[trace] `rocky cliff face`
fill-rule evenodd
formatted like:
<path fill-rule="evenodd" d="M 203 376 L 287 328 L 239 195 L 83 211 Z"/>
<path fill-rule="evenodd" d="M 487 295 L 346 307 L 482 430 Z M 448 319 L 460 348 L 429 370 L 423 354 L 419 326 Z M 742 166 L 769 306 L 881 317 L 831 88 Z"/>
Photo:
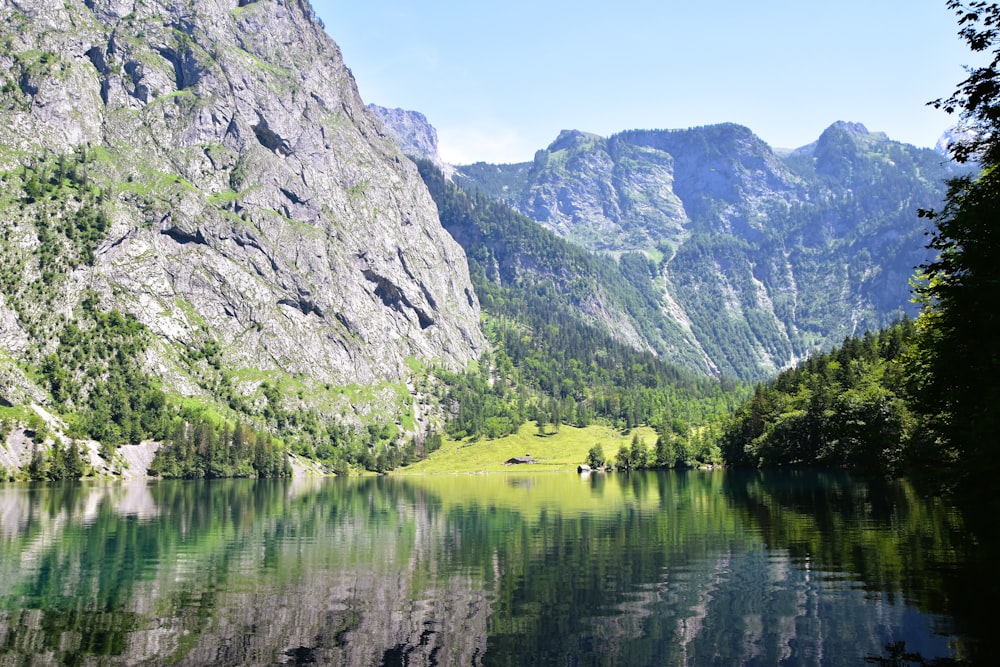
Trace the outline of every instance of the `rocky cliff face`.
<path fill-rule="evenodd" d="M 407 155 L 430 160 L 440 168 L 445 166 L 438 153 L 438 139 L 436 130 L 422 113 L 398 108 L 392 109 L 369 103 L 368 108 L 379 118 L 390 135 L 403 152 Z"/>
<path fill-rule="evenodd" d="M 12 360 L 38 363 L 86 294 L 95 294 L 102 308 L 131 313 L 154 334 L 144 365 L 184 394 L 210 393 L 222 369 L 239 393 L 251 396 L 265 378 L 292 384 L 301 400 L 330 412 L 345 410 L 341 394 L 317 395 L 330 386 L 402 384 L 413 360 L 462 367 L 485 347 L 478 325 L 479 306 L 469 281 L 464 254 L 439 224 L 435 208 L 418 175 L 360 99 L 335 43 L 324 33 L 304 0 L 195 0 L 185 3 L 139 0 L 17 0 L 0 4 L 0 99 L 4 128 L 0 136 L 0 171 L 7 186 L 0 205 L 3 265 L 19 268 L 20 278 L 5 274 L 0 311 L 0 339 Z M 73 228 L 86 211 L 105 221 L 84 242 Z M 191 351 L 219 350 L 212 368 L 191 361 Z M 24 397 L 24 382 L 12 382 L 3 392 L 8 401 Z M 31 283 L 46 282 L 44 302 L 31 299 Z"/>
<path fill-rule="evenodd" d="M 907 280 L 926 256 L 918 208 L 935 208 L 943 200 L 945 181 L 956 169 L 936 152 L 895 142 L 856 123 L 839 122 L 829 127 L 817 141 L 788 155 L 779 155 L 745 127 L 729 124 L 673 131 L 626 131 L 608 138 L 566 130 L 530 163 L 511 165 L 476 164 L 458 167 L 458 182 L 466 180 L 557 233 L 593 251 L 617 253 L 639 250 L 658 261 L 658 277 L 664 308 L 676 321 L 688 323 L 704 354 L 720 372 L 749 379 L 761 378 L 815 350 L 839 343 L 844 336 L 883 326 L 912 308 Z"/>

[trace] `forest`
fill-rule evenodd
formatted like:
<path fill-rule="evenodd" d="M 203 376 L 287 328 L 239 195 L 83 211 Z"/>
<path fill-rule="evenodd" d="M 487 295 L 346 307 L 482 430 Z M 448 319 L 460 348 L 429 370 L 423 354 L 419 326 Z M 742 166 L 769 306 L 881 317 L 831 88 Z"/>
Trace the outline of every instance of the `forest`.
<path fill-rule="evenodd" d="M 784 371 L 770 383 L 756 387 L 751 398 L 730 417 L 722 430 L 719 444 L 724 459 L 729 466 L 803 466 L 842 467 L 878 474 L 897 474 L 905 468 L 908 444 L 914 436 L 915 418 L 906 388 L 905 357 L 912 353 L 915 328 L 913 321 L 907 319 L 882 332 L 846 339 L 841 346 L 826 354 L 815 356 L 794 368 Z"/>
<path fill-rule="evenodd" d="M 1000 43 L 995 27 L 1000 24 L 1000 5 L 952 0 L 946 4 L 958 17 L 959 33 L 972 51 L 987 54 L 988 64 L 971 69 L 952 95 L 929 103 L 959 117 L 960 136 L 949 146 L 954 159 L 979 167 L 978 175 L 961 176 L 950 181 L 946 203 L 938 209 L 914 212 L 934 223 L 928 244 L 935 257 L 919 267 L 912 289 L 921 309 L 915 322 L 903 322 L 877 335 L 846 341 L 839 350 L 810 360 L 756 390 L 727 423 L 720 445 L 727 463 L 734 465 L 838 465 L 887 474 L 909 473 L 929 482 L 935 489 L 951 493 L 986 517 L 1000 509 L 1000 500 L 991 492 L 1000 469 L 998 442 L 1000 394 L 1000 267 L 996 260 L 1000 196 Z"/>
<path fill-rule="evenodd" d="M 741 384 L 698 375 L 648 351 L 640 351 L 612 337 L 608 331 L 581 314 L 580 302 L 599 290 L 610 293 L 615 303 L 636 304 L 637 311 L 652 307 L 641 302 L 651 298 L 625 277 L 636 260 L 627 255 L 624 261 L 593 255 L 568 243 L 523 216 L 477 192 L 469 192 L 447 180 L 429 161 L 418 161 L 420 171 L 439 208 L 442 224 L 464 245 L 473 282 L 483 304 L 485 332 L 495 351 L 480 360 L 478 372 L 438 374 L 449 388 L 449 399 L 454 408 L 446 429 L 451 438 L 501 437 L 517 430 L 525 421 L 535 421 L 540 429 L 567 424 L 582 427 L 599 420 L 625 431 L 646 423 L 664 432 L 682 431 L 687 438 L 691 430 L 676 424 L 702 424 L 729 412 L 742 396 Z M 649 281 L 648 272 L 635 282 Z"/>
<path fill-rule="evenodd" d="M 944 490 L 980 498 L 996 478 L 1000 367 L 996 219 L 1000 206 L 1000 47 L 993 26 L 1000 24 L 1000 8 L 992 3 L 948 1 L 972 51 L 988 53 L 989 64 L 971 70 L 952 95 L 930 104 L 958 115 L 963 132 L 951 147 L 954 158 L 975 170 L 951 180 L 943 206 L 912 212 L 932 225 L 927 248 L 934 254 L 911 280 L 920 315 L 884 330 L 853 337 L 754 387 L 692 371 L 701 361 L 669 355 L 669 350 L 692 350 L 678 344 L 660 302 L 657 263 L 642 253 L 599 254 L 577 247 L 479 191 L 446 178 L 430 161 L 415 161 L 438 209 L 441 223 L 463 247 L 483 314 L 482 325 L 491 349 L 462 373 L 431 367 L 418 371 L 420 392 L 445 418 L 438 428 L 415 434 L 403 419 L 377 418 L 363 427 L 346 425 L 287 404 L 278 385 L 264 381 L 252 402 L 231 390 L 216 341 L 185 351 L 182 362 L 211 370 L 203 388 L 219 405 L 195 405 L 170 395 L 141 365 L 151 333 L 130 313 L 101 310 L 98 295 L 89 292 L 72 315 L 58 313 L 53 303 L 75 267 L 90 265 L 109 226 L 108 196 L 88 175 L 94 152 L 42 157 L 3 176 L 7 193 L 31 216 L 35 247 L 25 252 L 12 224 L 0 240 L 9 249 L 0 268 L 0 293 L 35 342 L 29 371 L 66 423 L 67 442 L 39 448 L 49 435 L 38 419 L 3 406 L 5 433 L 14 421 L 25 423 L 35 442 L 27 479 L 77 478 L 91 473 L 76 440 L 97 440 L 110 461 L 117 445 L 153 440 L 163 443 L 151 471 L 163 477 L 281 476 L 290 474 L 289 452 L 313 459 L 338 472 L 361 469 L 382 473 L 429 455 L 443 439 L 501 438 L 534 421 L 541 434 L 568 425 L 608 424 L 626 433 L 640 425 L 651 425 L 659 435 L 653 444 L 636 439 L 618 452 L 591 451 L 590 463 L 627 469 L 721 463 L 733 467 L 798 466 L 842 467 L 880 475 L 918 474 Z M 983 506 L 997 507 L 1000 500 L 986 498 Z"/>

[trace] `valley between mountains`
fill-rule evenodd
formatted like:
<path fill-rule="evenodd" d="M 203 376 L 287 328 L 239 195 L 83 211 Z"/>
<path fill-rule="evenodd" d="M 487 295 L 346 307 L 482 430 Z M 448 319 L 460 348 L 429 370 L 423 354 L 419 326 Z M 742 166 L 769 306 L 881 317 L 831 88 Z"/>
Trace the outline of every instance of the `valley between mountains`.
<path fill-rule="evenodd" d="M 948 179 L 971 171 L 933 150 L 906 145 L 854 122 L 835 122 L 813 143 L 790 152 L 774 150 L 744 126 L 727 124 L 676 130 L 625 130 L 609 138 L 567 129 L 524 164 L 446 165 L 437 157 L 435 131 L 420 113 L 365 105 L 339 51 L 307 3 L 298 1 L 194 0 L 190 3 L 21 0 L 0 5 L 0 392 L 6 477 L 44 479 L 134 473 L 120 447 L 144 446 L 138 473 L 170 477 L 273 476 L 299 470 L 384 472 L 423 459 L 446 441 L 501 438 L 533 427 L 542 438 L 564 426 L 648 430 L 683 443 L 688 461 L 719 458 L 713 427 L 750 393 L 749 387 L 819 352 L 915 313 L 908 280 L 930 256 L 917 210 L 940 207 Z"/>

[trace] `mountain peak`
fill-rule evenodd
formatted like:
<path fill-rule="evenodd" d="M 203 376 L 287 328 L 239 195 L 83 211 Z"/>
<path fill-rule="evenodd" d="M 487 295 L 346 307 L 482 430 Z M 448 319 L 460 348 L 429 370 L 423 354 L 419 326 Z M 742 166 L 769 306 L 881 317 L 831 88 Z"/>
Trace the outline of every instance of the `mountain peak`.
<path fill-rule="evenodd" d="M 843 121 L 838 120 L 829 126 L 826 131 L 835 131 L 844 133 L 855 136 L 865 136 L 871 133 L 863 123 Z"/>
<path fill-rule="evenodd" d="M 821 143 L 827 141 L 833 136 L 845 137 L 866 142 L 872 141 L 877 142 L 889 141 L 888 135 L 884 132 L 879 131 L 877 132 L 870 131 L 865 125 L 855 122 L 837 121 L 829 126 L 821 135 L 817 142 Z"/>
<path fill-rule="evenodd" d="M 550 152 L 554 152 L 587 145 L 604 139 L 600 135 L 576 130 L 568 130 L 564 129 L 559 134 L 555 140 L 546 148 Z"/>
<path fill-rule="evenodd" d="M 368 108 L 380 119 L 392 138 L 405 154 L 430 160 L 439 166 L 443 165 L 438 152 L 438 136 L 436 130 L 423 113 L 399 108 L 388 108 L 369 103 Z"/>

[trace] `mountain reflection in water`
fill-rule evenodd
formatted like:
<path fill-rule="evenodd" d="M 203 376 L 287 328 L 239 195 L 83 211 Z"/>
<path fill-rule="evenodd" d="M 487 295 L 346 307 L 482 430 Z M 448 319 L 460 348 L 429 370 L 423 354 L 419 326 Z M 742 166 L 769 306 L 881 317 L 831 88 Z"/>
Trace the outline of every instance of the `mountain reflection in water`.
<path fill-rule="evenodd" d="M 256 664 L 412 665 L 537 664 L 625 665 L 790 664 L 857 665 L 895 641 L 926 657 L 970 655 L 977 645 L 966 619 L 947 606 L 967 564 L 968 538 L 959 514 L 939 501 L 920 498 L 906 482 L 870 484 L 839 473 L 714 471 L 599 475 L 463 475 L 392 478 L 200 481 L 13 485 L 0 488 L 0 663 L 241 665 Z"/>

